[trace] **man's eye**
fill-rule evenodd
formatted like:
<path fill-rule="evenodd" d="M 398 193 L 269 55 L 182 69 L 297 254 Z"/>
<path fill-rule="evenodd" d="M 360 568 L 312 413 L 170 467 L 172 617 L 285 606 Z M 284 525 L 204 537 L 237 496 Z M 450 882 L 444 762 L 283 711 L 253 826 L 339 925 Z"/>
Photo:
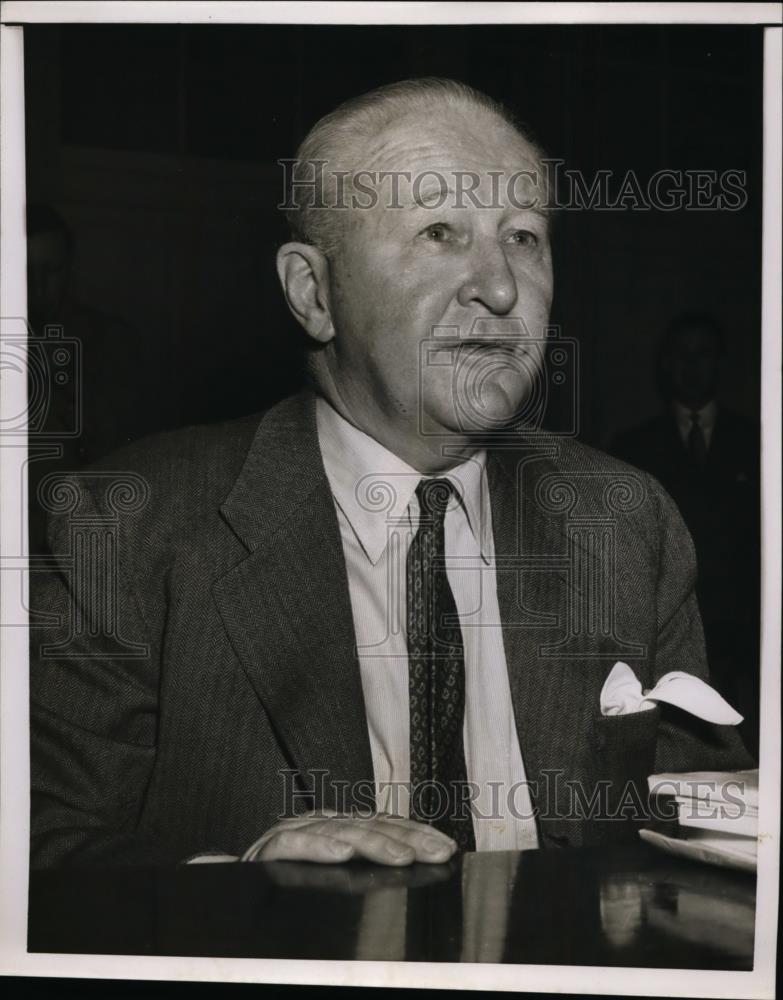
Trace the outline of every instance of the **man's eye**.
<path fill-rule="evenodd" d="M 524 230 L 517 230 L 510 234 L 510 235 L 507 241 L 517 245 L 534 247 L 538 245 L 538 237 L 532 232 Z"/>
<path fill-rule="evenodd" d="M 424 229 L 420 235 L 424 238 L 434 242 L 446 242 L 452 235 L 450 227 L 446 224 L 438 223 L 429 226 Z"/>

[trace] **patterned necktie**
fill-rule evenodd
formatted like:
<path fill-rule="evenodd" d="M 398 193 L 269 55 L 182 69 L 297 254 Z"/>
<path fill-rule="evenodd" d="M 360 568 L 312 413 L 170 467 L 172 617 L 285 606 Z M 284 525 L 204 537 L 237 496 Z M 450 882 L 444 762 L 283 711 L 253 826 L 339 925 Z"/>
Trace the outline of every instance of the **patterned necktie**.
<path fill-rule="evenodd" d="M 705 466 L 707 455 L 707 447 L 705 435 L 700 422 L 700 416 L 698 411 L 691 411 L 691 427 L 688 438 L 688 448 L 689 454 L 695 466 L 700 469 Z"/>
<path fill-rule="evenodd" d="M 453 494 L 453 485 L 447 479 L 421 480 L 416 491 L 420 509 L 420 524 L 407 556 L 407 634 L 409 666 L 411 789 L 411 818 L 429 823 L 453 838 L 462 851 L 475 850 L 472 819 L 466 802 L 467 776 L 463 740 L 465 700 L 464 647 L 455 600 L 446 574 L 444 532 L 445 513 Z"/>

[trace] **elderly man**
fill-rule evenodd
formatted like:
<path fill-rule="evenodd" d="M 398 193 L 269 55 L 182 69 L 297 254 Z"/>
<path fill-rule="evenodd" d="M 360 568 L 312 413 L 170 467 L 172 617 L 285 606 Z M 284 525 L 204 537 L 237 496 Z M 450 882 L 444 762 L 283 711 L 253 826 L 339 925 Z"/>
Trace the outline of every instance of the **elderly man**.
<path fill-rule="evenodd" d="M 544 376 L 542 343 L 553 293 L 542 154 L 492 100 L 457 82 L 424 79 L 396 84 L 350 101 L 318 123 L 300 148 L 289 207 L 293 240 L 278 251 L 278 270 L 289 307 L 314 343 L 308 366 L 315 387 L 255 418 L 165 435 L 125 450 L 52 495 L 51 546 L 60 566 L 35 584 L 34 610 L 44 614 L 32 640 L 33 863 L 167 862 L 215 851 L 247 859 L 370 860 L 392 865 L 445 861 L 457 850 L 518 849 L 618 842 L 633 838 L 644 813 L 644 780 L 654 770 L 743 767 L 750 763 L 733 730 L 669 705 L 641 706 L 641 693 L 673 670 L 707 678 L 691 541 L 671 501 L 653 479 L 575 442 L 541 433 L 530 410 Z M 618 672 L 637 703 L 611 695 Z"/>

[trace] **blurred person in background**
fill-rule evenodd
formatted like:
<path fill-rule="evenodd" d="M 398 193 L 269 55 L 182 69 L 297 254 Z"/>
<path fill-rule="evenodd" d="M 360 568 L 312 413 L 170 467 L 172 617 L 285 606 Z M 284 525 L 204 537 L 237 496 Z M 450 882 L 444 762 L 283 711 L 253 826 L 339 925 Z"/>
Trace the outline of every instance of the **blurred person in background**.
<path fill-rule="evenodd" d="M 719 398 L 719 386 L 725 358 L 725 335 L 719 323 L 708 313 L 686 313 L 675 318 L 662 337 L 657 360 L 657 381 L 665 405 L 660 413 L 640 426 L 619 434 L 612 449 L 618 457 L 653 474 L 675 500 L 694 540 L 698 565 L 697 594 L 707 642 L 708 658 L 716 687 L 746 717 L 741 729 L 746 744 L 754 754 L 758 754 L 759 673 L 759 590 L 760 556 L 759 429 L 756 424 L 725 406 Z"/>
<path fill-rule="evenodd" d="M 31 427 L 34 431 L 29 463 L 30 543 L 32 553 L 44 547 L 44 519 L 37 496 L 38 485 L 48 473 L 76 470 L 150 431 L 154 422 L 149 383 L 152 373 L 142 338 L 124 321 L 78 299 L 73 292 L 75 239 L 71 228 L 56 210 L 45 204 L 27 205 L 27 243 L 28 319 L 30 330 L 29 397 L 31 401 Z M 60 367 L 51 351 L 57 339 L 61 339 L 69 360 Z M 41 403 L 33 415 L 33 402 Z"/>

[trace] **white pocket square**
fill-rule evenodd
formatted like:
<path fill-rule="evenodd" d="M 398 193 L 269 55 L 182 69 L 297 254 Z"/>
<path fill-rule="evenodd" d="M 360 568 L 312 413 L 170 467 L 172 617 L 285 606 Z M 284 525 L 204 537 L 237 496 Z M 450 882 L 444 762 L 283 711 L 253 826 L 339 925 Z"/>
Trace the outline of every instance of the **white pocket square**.
<path fill-rule="evenodd" d="M 633 671 L 625 662 L 618 661 L 611 670 L 601 691 L 600 700 L 601 713 L 606 716 L 621 715 L 652 709 L 659 702 L 669 703 L 707 722 L 724 725 L 738 725 L 743 719 L 716 690 L 696 676 L 680 671 L 675 671 L 665 674 L 651 690 L 644 692 Z"/>

